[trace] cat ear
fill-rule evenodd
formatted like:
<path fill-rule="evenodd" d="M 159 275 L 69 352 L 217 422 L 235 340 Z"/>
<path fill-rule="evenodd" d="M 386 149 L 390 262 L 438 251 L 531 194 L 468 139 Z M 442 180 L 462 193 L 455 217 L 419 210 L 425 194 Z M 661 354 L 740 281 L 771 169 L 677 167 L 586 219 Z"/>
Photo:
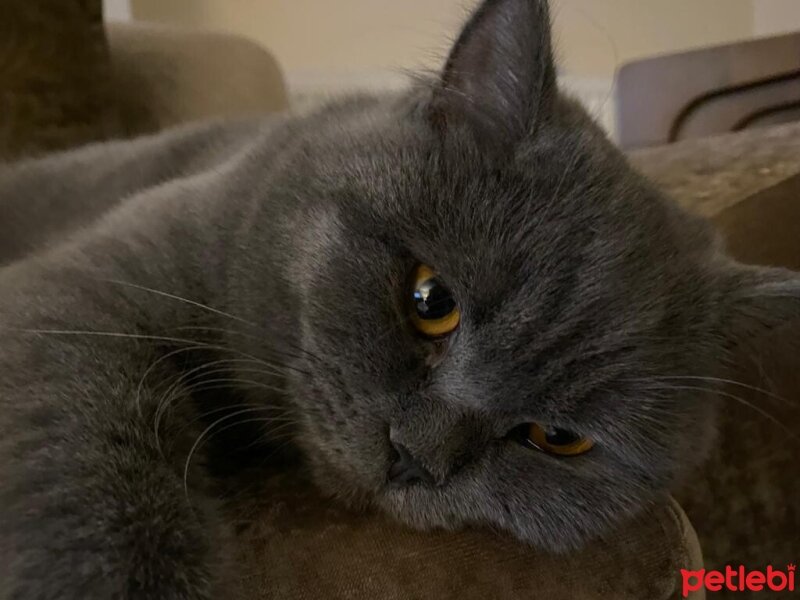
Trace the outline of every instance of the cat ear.
<path fill-rule="evenodd" d="M 732 287 L 726 312 L 726 327 L 732 342 L 747 344 L 755 340 L 764 333 L 795 321 L 800 323 L 800 273 L 786 269 L 737 265 L 729 277 Z"/>
<path fill-rule="evenodd" d="M 556 78 L 551 46 L 549 10 L 547 0 L 485 0 L 466 24 L 451 52 L 435 90 L 431 108 L 432 122 L 443 133 L 458 123 L 470 127 L 477 140 L 499 148 L 512 146 L 528 133 L 548 110 L 556 91 Z"/>

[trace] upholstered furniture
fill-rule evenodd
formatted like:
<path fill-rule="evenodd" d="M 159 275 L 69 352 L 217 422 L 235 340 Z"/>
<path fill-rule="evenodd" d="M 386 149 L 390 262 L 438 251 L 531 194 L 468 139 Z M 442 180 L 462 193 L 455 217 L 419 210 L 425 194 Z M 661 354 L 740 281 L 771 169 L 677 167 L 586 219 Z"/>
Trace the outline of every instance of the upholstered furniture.
<path fill-rule="evenodd" d="M 796 32 L 779 36 L 754 39 L 636 60 L 621 66 L 616 78 L 617 130 L 620 145 L 624 148 L 638 148 L 795 121 L 800 118 L 800 33 Z"/>
<path fill-rule="evenodd" d="M 72 147 L 88 142 L 147 133 L 195 119 L 274 112 L 287 108 L 288 102 L 281 71 L 271 54 L 248 40 L 231 35 L 122 24 L 106 26 L 102 20 L 100 0 L 3 0 L 0 4 L 0 160 Z"/>

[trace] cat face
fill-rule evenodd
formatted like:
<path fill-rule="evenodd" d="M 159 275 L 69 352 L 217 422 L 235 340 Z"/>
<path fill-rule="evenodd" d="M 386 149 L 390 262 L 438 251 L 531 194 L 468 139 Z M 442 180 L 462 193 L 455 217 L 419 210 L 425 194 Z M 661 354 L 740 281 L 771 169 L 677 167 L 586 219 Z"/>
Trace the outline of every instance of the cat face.
<path fill-rule="evenodd" d="M 400 99 L 354 101 L 316 117 L 314 140 L 302 150 L 303 200 L 290 278 L 299 287 L 298 328 L 306 360 L 292 384 L 303 423 L 299 437 L 322 488 L 354 502 L 371 502 L 419 528 L 489 522 L 539 546 L 557 550 L 573 547 L 664 494 L 680 474 L 703 456 L 713 437 L 713 393 L 702 377 L 717 376 L 735 330 L 758 311 L 756 287 L 798 285 L 783 272 L 746 270 L 725 258 L 707 224 L 675 208 L 634 172 L 578 107 L 556 94 L 550 51 L 546 3 L 532 0 L 488 1 L 477 11 L 454 48 L 441 79 Z"/>
<path fill-rule="evenodd" d="M 553 146 L 534 148 L 500 171 L 471 154 L 451 156 L 433 140 L 395 138 L 377 153 L 342 155 L 335 171 L 347 187 L 325 192 L 332 205 L 308 232 L 307 247 L 313 247 L 313 266 L 308 269 L 302 315 L 303 347 L 316 357 L 302 367 L 313 376 L 297 378 L 295 393 L 305 418 L 302 440 L 324 486 L 343 496 L 367 497 L 416 526 L 454 526 L 467 521 L 490 522 L 546 547 L 568 547 L 665 491 L 681 469 L 695 463 L 711 441 L 712 394 L 672 388 L 692 385 L 692 377 L 717 375 L 717 361 L 724 353 L 716 309 L 719 282 L 711 271 L 715 243 L 704 225 L 672 208 L 628 170 L 595 131 L 564 132 Z M 575 457 L 540 451 L 526 441 L 529 423 L 592 440 L 592 449 Z M 418 314 L 420 264 L 427 282 L 430 268 L 443 303 L 444 329 L 429 337 Z M 390 475 L 399 458 L 418 468 L 398 484 Z M 458 325 L 445 321 L 455 312 Z"/>

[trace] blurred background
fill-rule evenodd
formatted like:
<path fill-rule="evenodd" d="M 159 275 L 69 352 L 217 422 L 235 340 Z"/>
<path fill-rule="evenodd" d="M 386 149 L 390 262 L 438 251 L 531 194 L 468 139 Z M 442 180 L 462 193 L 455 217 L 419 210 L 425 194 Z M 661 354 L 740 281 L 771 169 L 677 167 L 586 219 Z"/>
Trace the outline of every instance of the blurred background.
<path fill-rule="evenodd" d="M 306 109 L 345 92 L 393 90 L 409 85 L 409 72 L 439 69 L 453 40 L 478 0 L 0 0 L 0 157 L 18 157 L 37 151 L 69 147 L 90 141 L 153 132 L 193 120 Z M 555 43 L 561 87 L 582 102 L 621 147 L 629 150 L 800 121 L 800 0 L 551 0 Z"/>
<path fill-rule="evenodd" d="M 453 36 L 476 0 L 105 0 L 106 20 L 136 20 L 235 33 L 257 42 L 272 52 L 283 69 L 290 95 L 295 104 L 344 89 L 402 86 L 404 82 L 403 69 L 438 68 Z M 552 0 L 555 35 L 563 82 L 588 105 L 612 134 L 615 129 L 615 107 L 611 91 L 617 67 L 637 59 L 800 30 L 800 2 L 793 0 Z"/>

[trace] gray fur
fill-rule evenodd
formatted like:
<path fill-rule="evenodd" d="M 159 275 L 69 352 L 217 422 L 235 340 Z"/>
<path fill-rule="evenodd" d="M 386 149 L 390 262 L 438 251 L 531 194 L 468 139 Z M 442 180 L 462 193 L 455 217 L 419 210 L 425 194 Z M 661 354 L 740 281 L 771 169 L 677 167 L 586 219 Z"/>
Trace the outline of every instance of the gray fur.
<path fill-rule="evenodd" d="M 0 169 L 0 391 L 0 599 L 215 598 L 236 573 L 215 481 L 203 467 L 209 456 L 190 462 L 187 500 L 183 477 L 188 451 L 214 417 L 191 377 L 176 382 L 156 440 L 153 424 L 167 386 L 187 371 L 230 382 L 229 392 L 212 396 L 213 409 L 231 407 L 217 427 L 257 417 L 269 442 L 283 423 L 323 490 L 356 505 L 374 504 L 415 527 L 458 527 L 473 523 L 493 525 L 539 547 L 560 551 L 574 548 L 659 499 L 705 454 L 713 435 L 713 402 L 707 393 L 688 394 L 657 385 L 661 376 L 718 376 L 730 345 L 796 310 L 799 281 L 790 272 L 739 267 L 725 257 L 707 223 L 680 210 L 635 173 L 578 106 L 555 92 L 545 3 L 532 0 L 489 0 L 466 28 L 442 78 L 400 96 L 352 98 L 308 116 L 195 126 L 139 140 L 94 146 Z M 406 317 L 406 280 L 417 261 L 432 265 L 452 289 L 463 312 L 462 326 L 444 346 L 414 336 Z M 532 421 L 556 424 L 593 437 L 597 446 L 585 456 L 566 460 L 535 452 L 504 437 L 516 425 Z M 436 479 L 435 485 L 387 486 L 391 437 L 407 446 Z M 134 339 L 75 332 L 135 333 Z"/>

